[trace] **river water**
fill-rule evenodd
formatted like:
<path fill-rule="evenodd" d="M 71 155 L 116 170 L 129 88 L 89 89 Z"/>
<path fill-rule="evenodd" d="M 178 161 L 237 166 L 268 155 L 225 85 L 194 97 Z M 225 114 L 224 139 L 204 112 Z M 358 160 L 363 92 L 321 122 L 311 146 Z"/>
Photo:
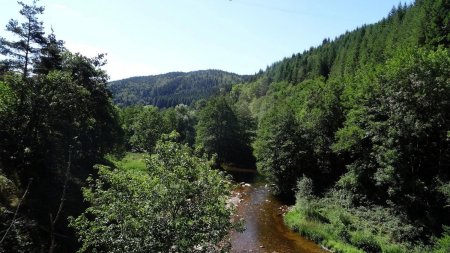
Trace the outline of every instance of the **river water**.
<path fill-rule="evenodd" d="M 321 247 L 313 242 L 302 237 L 298 234 L 290 230 L 283 222 L 283 214 L 286 207 L 280 200 L 271 195 L 268 187 L 264 183 L 255 171 L 243 169 L 229 168 L 227 170 L 233 177 L 236 182 L 242 182 L 234 191 L 234 196 L 240 200 L 237 206 L 236 214 L 238 219 L 242 217 L 245 221 L 245 232 L 233 232 L 231 238 L 232 252 L 237 253 L 256 252 L 267 253 L 313 253 L 324 252 Z"/>

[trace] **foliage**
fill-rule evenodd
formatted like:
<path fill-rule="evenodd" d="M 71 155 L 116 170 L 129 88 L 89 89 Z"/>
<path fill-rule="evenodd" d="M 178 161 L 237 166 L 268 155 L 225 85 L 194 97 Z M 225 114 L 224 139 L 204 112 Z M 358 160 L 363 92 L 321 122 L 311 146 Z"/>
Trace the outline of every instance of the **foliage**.
<path fill-rule="evenodd" d="M 160 137 L 163 132 L 162 117 L 157 108 L 152 106 L 144 106 L 141 110 L 136 116 L 131 127 L 133 134 L 130 138 L 130 143 L 133 148 L 140 151 L 145 151 L 152 152 L 153 149 Z"/>
<path fill-rule="evenodd" d="M 124 145 L 125 149 L 129 151 L 133 149 L 132 145 L 130 141 L 131 138 L 134 134 L 133 125 L 136 120 L 139 113 L 143 110 L 143 106 L 129 106 L 131 107 L 119 108 L 118 108 L 120 124 L 122 129 L 124 133 L 124 139 L 123 137 Z"/>
<path fill-rule="evenodd" d="M 78 54 L 72 54 L 63 47 L 63 42 L 57 40 L 54 34 L 45 37 L 43 25 L 36 17 L 43 12 L 44 8 L 36 6 L 36 0 L 30 5 L 19 2 L 22 7 L 21 14 L 27 19 L 23 25 L 12 19 L 8 24 L 7 30 L 18 36 L 19 40 L 13 42 L 1 39 L 0 52 L 6 59 L 2 63 L 5 68 L 0 73 L 0 161 L 3 176 L 15 185 L 20 193 L 32 178 L 29 192 L 17 215 L 17 221 L 5 238 L 9 245 L 17 244 L 17 251 L 20 245 L 26 244 L 25 251 L 46 251 L 48 247 L 63 251 L 73 251 L 77 244 L 72 238 L 73 234 L 67 227 L 67 216 L 78 214 L 83 207 L 79 184 L 92 172 L 92 165 L 103 159 L 105 153 L 114 152 L 121 141 L 122 132 L 118 123 L 118 115 L 111 103 L 110 94 L 106 87 L 108 76 L 101 68 L 104 64 L 103 56 L 88 58 Z M 14 206 L 5 205 L 0 218 L 0 231 L 6 231 L 5 226 L 13 221 Z M 58 233 L 58 241 L 52 241 Z M 48 237 L 52 238 L 50 247 Z"/>
<path fill-rule="evenodd" d="M 238 106 L 246 106 L 257 121 L 257 135 L 253 146 L 259 171 L 266 175 L 277 191 L 287 193 L 292 196 L 297 180 L 304 176 L 311 179 L 313 187 L 308 195 L 315 196 L 316 201 L 306 205 L 303 215 L 321 223 L 328 224 L 330 217 L 327 210 L 338 207 L 317 203 L 327 200 L 327 192 L 340 192 L 339 204 L 352 216 L 366 216 L 357 210 L 375 207 L 380 213 L 370 213 L 384 218 L 376 222 L 388 226 L 387 231 L 393 231 L 389 224 L 391 219 L 396 226 L 408 228 L 413 225 L 417 230 L 390 232 L 380 237 L 370 231 L 380 225 L 375 222 L 359 223 L 355 227 L 366 226 L 362 231 L 342 235 L 323 229 L 314 230 L 317 222 L 299 221 L 299 231 L 317 231 L 309 235 L 321 241 L 325 238 L 330 238 L 325 244 L 340 245 L 351 243 L 368 251 L 403 251 L 407 248 L 420 248 L 422 242 L 429 251 L 433 242 L 432 237 L 443 238 L 442 227 L 450 224 L 448 217 L 449 147 L 449 79 L 450 73 L 447 24 L 449 10 L 448 1 L 421 0 L 409 6 L 401 5 L 394 7 L 387 17 L 374 25 L 366 25 L 331 40 L 326 38 L 321 45 L 277 62 L 256 76 L 252 83 L 234 85 L 229 96 Z M 306 198 L 298 198 L 298 204 Z"/>
<path fill-rule="evenodd" d="M 303 174 L 307 174 L 312 168 L 311 151 L 303 148 L 302 144 L 306 142 L 300 131 L 292 111 L 289 107 L 280 105 L 267 112 L 261 120 L 254 146 L 255 150 L 255 155 L 257 159 L 257 167 L 259 172 L 268 178 L 269 182 L 274 183 L 275 193 L 280 194 L 292 194 L 298 177 Z"/>
<path fill-rule="evenodd" d="M 355 103 L 348 113 L 347 120 L 344 128 L 338 131 L 338 141 L 334 146 L 339 150 L 344 150 L 354 155 L 355 159 L 348 167 L 356 178 L 355 184 L 357 191 L 364 192 L 373 200 L 381 203 L 387 200 L 410 211 L 409 213 L 413 219 L 422 219 L 427 226 L 432 226 L 433 220 L 423 220 L 424 214 L 418 210 L 437 212 L 436 216 L 442 215 L 442 197 L 435 198 L 437 189 L 435 183 L 437 179 L 447 180 L 449 176 L 447 168 L 450 153 L 448 139 L 446 138 L 447 130 L 444 126 L 449 125 L 448 118 L 450 94 L 449 80 L 450 58 L 447 50 L 439 49 L 437 51 L 415 50 L 415 52 L 403 52 L 398 56 L 389 61 L 384 67 L 379 69 L 375 78 L 372 82 L 376 90 L 360 103 Z M 348 133 L 356 129 L 365 134 L 355 138 L 348 138 Z"/>
<path fill-rule="evenodd" d="M 210 156 L 217 154 L 218 161 L 250 166 L 254 163 L 250 143 L 251 138 L 247 129 L 252 126 L 244 122 L 245 118 L 238 115 L 224 96 L 216 98 L 211 99 L 199 113 L 198 118 L 196 141 L 196 148 Z"/>
<path fill-rule="evenodd" d="M 120 159 L 114 156 L 110 155 L 107 156 L 108 160 L 114 164 L 114 167 L 120 168 L 124 170 L 142 171 L 146 171 L 147 169 L 146 165 L 146 161 L 149 157 L 150 156 L 146 153 L 133 153 L 127 152 L 125 156 Z"/>
<path fill-rule="evenodd" d="M 422 37 L 423 42 L 435 46 L 443 45 L 448 48 L 450 45 L 450 28 L 448 25 L 450 22 L 450 14 L 448 11 L 450 8 L 450 2 L 447 0 L 427 1 L 418 1 L 420 5 L 422 5 L 427 16 L 427 18 L 421 23 L 421 27 L 423 32 Z"/>
<path fill-rule="evenodd" d="M 3 82 L 0 81 L 0 114 L 7 115 L 8 115 L 9 112 L 8 112 L 11 108 L 13 104 L 15 99 L 14 95 L 15 95 L 11 88 Z"/>
<path fill-rule="evenodd" d="M 342 128 L 334 128 L 337 137 L 336 142 L 331 144 L 333 150 L 346 161 L 348 171 L 340 177 L 335 187 L 331 188 L 324 197 L 311 197 L 307 186 L 309 181 L 304 178 L 299 182 L 299 191 L 295 208 L 286 217 L 286 222 L 300 233 L 326 245 L 331 241 L 336 250 L 351 251 L 345 244 L 367 252 L 415 252 L 431 251 L 430 247 L 421 244 L 432 244 L 424 238 L 434 234 L 439 236 L 442 225 L 449 224 L 448 215 L 448 205 L 444 202 L 448 196 L 447 181 L 450 175 L 448 173 L 449 149 L 447 133 L 450 93 L 449 79 L 450 59 L 448 50 L 441 48 L 434 50 L 419 49 L 413 50 L 401 50 L 384 65 L 373 69 L 362 69 L 360 73 L 350 79 L 341 96 L 343 109 L 347 114 Z M 436 250 L 446 250 L 447 235 L 443 234 L 435 245 Z M 314 185 L 321 182 L 313 179 Z M 314 136 L 314 130 L 307 130 Z"/>
<path fill-rule="evenodd" d="M 89 187 L 84 189 L 84 197 L 91 205 L 83 214 L 76 219 L 72 219 L 71 224 L 77 231 L 83 244 L 81 252 L 211 252 L 224 237 L 231 226 L 230 220 L 231 210 L 225 207 L 230 190 L 230 185 L 220 172 L 211 169 L 208 161 L 194 156 L 192 150 L 186 146 L 169 141 L 162 141 L 157 144 L 155 151 L 148 162 L 147 171 L 134 170 L 110 169 L 104 166 L 99 166 L 99 180 L 90 179 Z"/>
<path fill-rule="evenodd" d="M 450 230 L 447 226 L 445 230 L 445 231 L 442 236 L 442 237 L 438 239 L 435 245 L 434 250 L 433 252 L 438 253 L 442 253 L 449 252 L 450 250 Z"/>
<path fill-rule="evenodd" d="M 178 141 L 193 146 L 195 138 L 195 126 L 197 121 L 195 111 L 186 105 L 180 104 L 174 108 L 160 109 L 153 106 L 143 106 L 139 105 L 122 108 L 118 108 L 120 116 L 121 126 L 124 132 L 124 145 L 127 151 L 152 151 L 157 140 L 159 140 L 162 134 L 167 134 L 173 131 L 177 131 L 180 135 Z"/>
<path fill-rule="evenodd" d="M 438 192 L 441 192 L 439 193 L 443 194 L 446 199 L 447 204 L 449 204 L 446 206 L 450 206 L 450 182 L 448 182 L 443 184 L 437 188 Z"/>
<path fill-rule="evenodd" d="M 411 244 L 411 239 L 419 234 L 420 230 L 407 222 L 406 216 L 397 210 L 379 206 L 350 208 L 342 205 L 342 194 L 350 194 L 342 192 L 329 192 L 325 198 L 313 198 L 305 196 L 297 195 L 297 203 L 293 209 L 286 214 L 285 219 L 286 224 L 303 235 L 325 245 L 330 249 L 337 252 L 421 252 L 430 250 L 419 243 Z"/>
<path fill-rule="evenodd" d="M 37 252 L 37 247 L 36 243 L 39 239 L 39 229 L 35 221 L 32 220 L 25 216 L 20 216 L 14 223 L 13 229 L 10 230 L 10 235 L 6 237 L 0 246 L 0 252 L 16 252 L 20 253 Z M 0 206 L 0 226 L 3 228 L 9 226 L 13 216 L 13 212 L 6 208 Z"/>
<path fill-rule="evenodd" d="M 28 5 L 22 2 L 17 3 L 22 6 L 20 13 L 26 21 L 20 24 L 17 20 L 11 19 L 6 26 L 6 31 L 10 32 L 19 39 L 16 41 L 10 41 L 0 36 L 0 54 L 12 58 L 0 61 L 0 73 L 7 70 L 18 70 L 22 73 L 23 77 L 27 77 L 34 61 L 38 60 L 39 56 L 39 48 L 46 43 L 46 39 L 44 36 L 44 32 L 43 23 L 39 21 L 37 15 L 43 14 L 44 7 L 36 5 L 36 1 L 34 1 L 32 5 Z"/>
<path fill-rule="evenodd" d="M 313 180 L 305 176 L 303 176 L 298 180 L 296 190 L 296 200 L 299 201 L 305 199 L 309 200 L 310 198 L 314 197 L 313 192 Z"/>
<path fill-rule="evenodd" d="M 197 118 L 196 113 L 193 109 L 186 105 L 182 104 L 178 104 L 172 109 L 166 109 L 163 113 L 164 121 L 166 125 L 166 129 L 170 131 L 177 131 L 180 135 L 178 141 L 184 143 L 188 144 L 189 146 L 193 146 L 195 141 L 195 126 L 197 123 Z"/>
<path fill-rule="evenodd" d="M 153 105 L 161 108 L 168 107 L 173 107 L 179 104 L 191 105 L 194 102 L 200 99 L 205 99 L 217 94 L 222 90 L 228 90 L 232 84 L 243 82 L 248 79 L 248 77 L 222 71 L 218 70 L 204 70 L 185 73 L 181 72 L 174 72 L 161 75 L 151 76 L 133 77 L 121 80 L 110 82 L 109 88 L 113 94 L 114 102 L 120 106 L 141 105 Z"/>

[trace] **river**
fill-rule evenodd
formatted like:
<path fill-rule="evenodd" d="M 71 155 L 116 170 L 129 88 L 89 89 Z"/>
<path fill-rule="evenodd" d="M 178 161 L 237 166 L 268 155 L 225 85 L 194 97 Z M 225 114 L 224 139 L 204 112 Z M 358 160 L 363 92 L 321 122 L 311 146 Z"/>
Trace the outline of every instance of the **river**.
<path fill-rule="evenodd" d="M 233 232 L 231 236 L 231 243 L 232 247 L 231 252 L 238 253 L 254 252 L 269 253 L 314 253 L 325 252 L 320 246 L 292 231 L 283 223 L 283 213 L 286 206 L 279 200 L 270 194 L 269 189 L 256 172 L 252 170 L 229 168 L 227 170 L 233 177 L 236 182 L 242 182 L 235 190 L 233 194 L 235 197 L 240 199 L 236 212 L 237 218 L 244 218 L 245 222 L 245 232 Z"/>

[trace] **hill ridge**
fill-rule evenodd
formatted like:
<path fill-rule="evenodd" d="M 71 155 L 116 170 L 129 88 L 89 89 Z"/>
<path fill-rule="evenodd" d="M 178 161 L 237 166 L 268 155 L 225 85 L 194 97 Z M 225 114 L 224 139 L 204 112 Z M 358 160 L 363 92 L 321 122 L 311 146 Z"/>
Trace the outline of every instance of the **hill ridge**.
<path fill-rule="evenodd" d="M 229 90 L 233 84 L 249 81 L 252 75 L 241 75 L 217 69 L 208 69 L 206 70 L 198 70 L 186 72 L 176 71 L 163 74 L 143 76 L 137 76 L 110 82 L 108 85 L 109 89 L 112 93 L 114 103 L 120 106 L 127 106 L 140 104 L 147 105 L 153 105 L 159 107 L 171 107 L 180 104 L 184 104 L 189 105 L 198 100 L 202 99 L 206 99 L 216 94 L 221 90 Z"/>

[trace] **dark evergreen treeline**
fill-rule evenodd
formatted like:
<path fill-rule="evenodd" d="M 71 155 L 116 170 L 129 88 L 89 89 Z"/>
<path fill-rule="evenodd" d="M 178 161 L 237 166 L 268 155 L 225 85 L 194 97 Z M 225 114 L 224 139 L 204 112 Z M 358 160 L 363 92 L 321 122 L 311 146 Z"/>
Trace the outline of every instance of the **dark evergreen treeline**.
<path fill-rule="evenodd" d="M 348 32 L 332 40 L 328 38 L 324 39 L 322 45 L 291 56 L 268 67 L 264 75 L 274 82 L 286 81 L 290 83 L 299 83 L 305 80 L 319 77 L 332 78 L 341 78 L 348 75 L 354 75 L 356 71 L 363 66 L 383 63 L 394 55 L 399 48 L 412 48 L 420 46 L 435 46 L 439 45 L 448 46 L 450 40 L 449 36 L 450 30 L 448 23 L 447 11 L 449 7 L 447 1 L 418 1 L 412 6 L 402 4 L 393 7 L 387 17 L 375 24 L 364 25 L 354 31 Z"/>
<path fill-rule="evenodd" d="M 258 123 L 256 136 L 253 147 L 258 169 L 273 184 L 275 192 L 284 196 L 296 196 L 297 203 L 286 219 L 289 225 L 301 233 L 334 249 L 346 252 L 421 252 L 428 251 L 445 252 L 450 250 L 449 221 L 450 149 L 449 135 L 450 119 L 450 65 L 449 38 L 450 2 L 446 0 L 433 1 L 421 0 L 410 6 L 401 5 L 394 7 L 387 17 L 376 24 L 363 26 L 333 40 L 325 39 L 322 45 L 278 62 L 257 75 L 257 80 L 246 84 L 235 85 L 229 95 L 236 104 L 247 106 Z"/>
<path fill-rule="evenodd" d="M 240 83 L 249 79 L 249 76 L 243 76 L 218 70 L 204 70 L 185 73 L 181 72 L 175 72 L 153 76 L 133 77 L 117 81 L 109 82 L 109 88 L 112 93 L 115 104 L 122 106 L 139 105 L 153 105 L 162 108 L 173 107 L 179 104 L 191 105 L 194 102 L 200 99 L 205 99 L 218 94 L 221 90 L 225 91 L 229 90 L 232 84 Z"/>

